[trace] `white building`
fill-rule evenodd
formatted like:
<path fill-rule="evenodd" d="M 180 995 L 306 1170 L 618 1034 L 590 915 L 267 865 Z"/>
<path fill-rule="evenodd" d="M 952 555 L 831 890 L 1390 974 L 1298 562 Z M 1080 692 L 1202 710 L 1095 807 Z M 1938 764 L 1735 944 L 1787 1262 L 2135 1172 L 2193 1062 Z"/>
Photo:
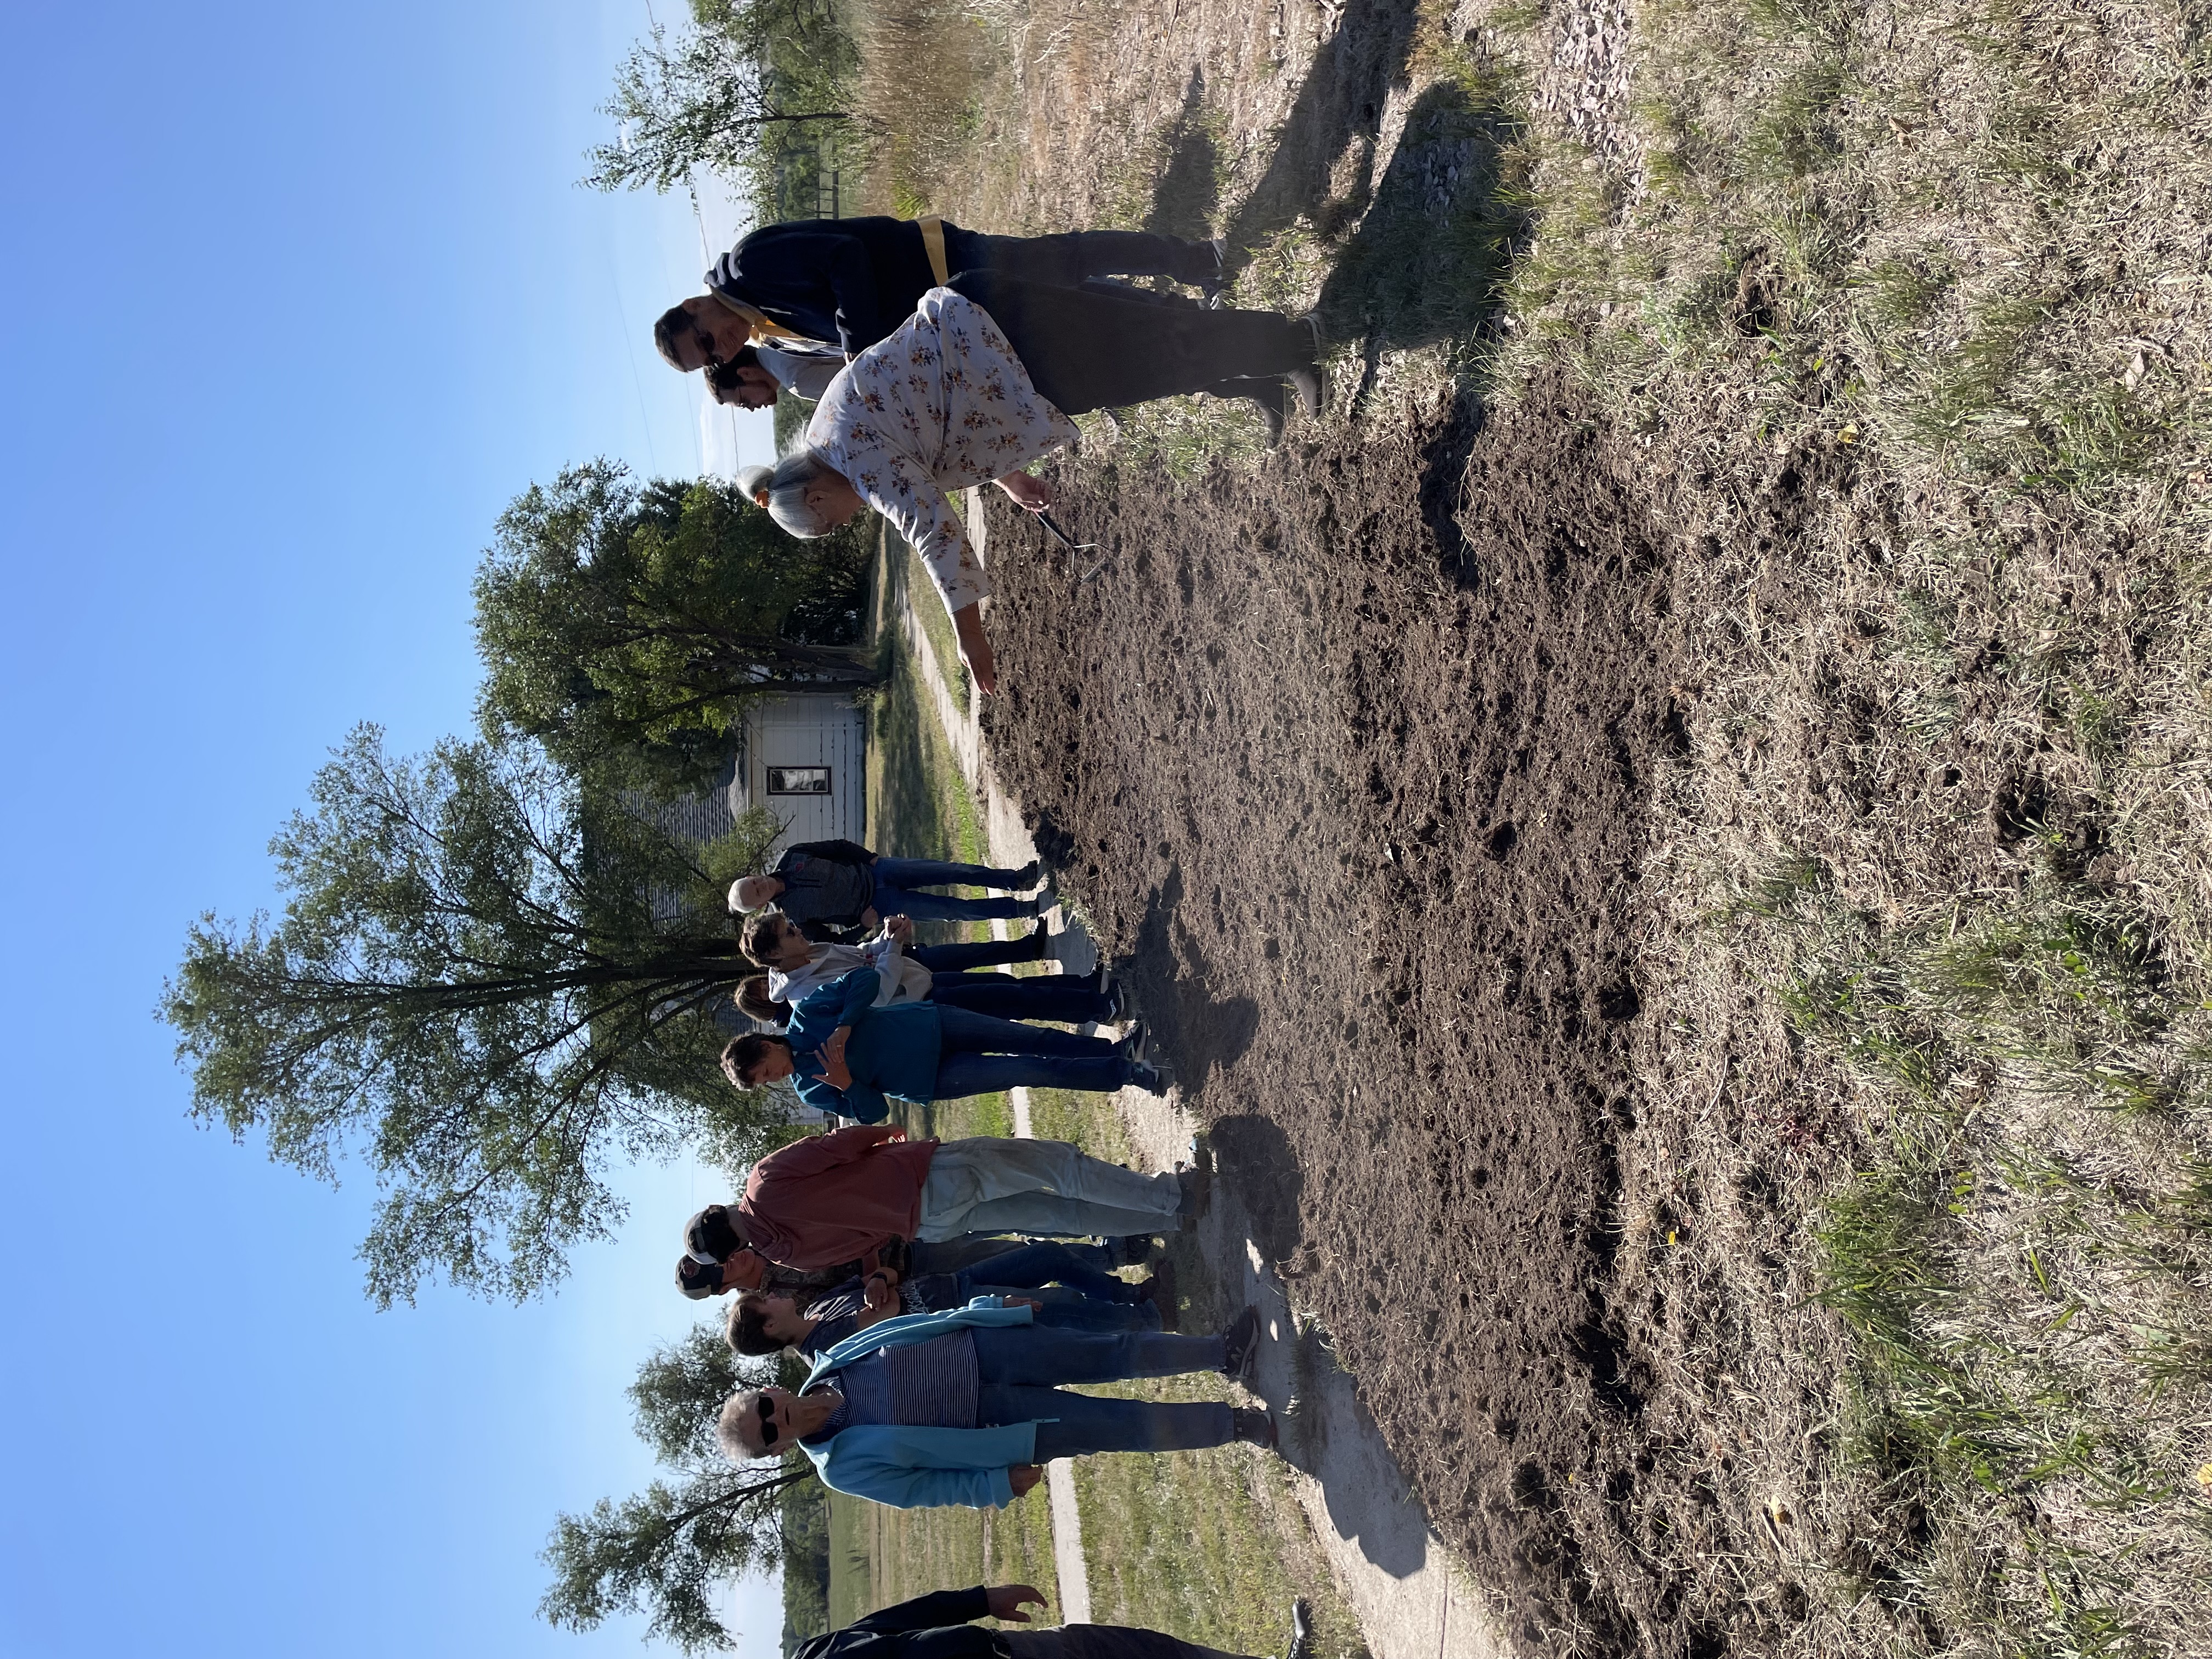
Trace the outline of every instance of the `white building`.
<path fill-rule="evenodd" d="M 726 809 L 733 818 L 757 805 L 769 808 L 784 826 L 775 848 L 795 842 L 840 838 L 864 842 L 866 825 L 866 721 L 849 693 L 823 692 L 789 696 L 757 707 L 745 714 L 732 777 L 725 792 Z"/>

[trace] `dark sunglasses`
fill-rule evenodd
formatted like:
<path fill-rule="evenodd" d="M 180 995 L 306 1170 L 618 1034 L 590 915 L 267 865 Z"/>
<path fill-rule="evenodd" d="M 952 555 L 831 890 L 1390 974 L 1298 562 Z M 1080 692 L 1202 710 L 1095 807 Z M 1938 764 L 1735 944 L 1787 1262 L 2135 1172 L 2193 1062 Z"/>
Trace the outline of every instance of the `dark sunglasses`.
<path fill-rule="evenodd" d="M 702 368 L 709 373 L 725 367 L 724 360 L 720 357 L 714 339 L 706 328 L 694 320 L 692 328 L 695 342 L 702 356 Z"/>
<path fill-rule="evenodd" d="M 764 1394 L 757 1400 L 757 1407 L 762 1423 L 761 1435 L 763 1446 L 772 1446 L 776 1443 L 780 1431 L 779 1426 L 772 1419 L 775 1407 L 775 1402 Z"/>

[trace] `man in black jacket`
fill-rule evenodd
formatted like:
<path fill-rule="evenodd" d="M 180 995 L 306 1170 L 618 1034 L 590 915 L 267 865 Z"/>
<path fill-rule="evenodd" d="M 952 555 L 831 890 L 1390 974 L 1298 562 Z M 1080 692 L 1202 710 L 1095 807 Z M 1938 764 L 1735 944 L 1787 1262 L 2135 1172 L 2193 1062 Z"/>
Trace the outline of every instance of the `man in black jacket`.
<path fill-rule="evenodd" d="M 731 359 L 749 339 L 758 344 L 789 337 L 837 346 L 848 359 L 885 337 L 913 313 L 923 293 L 963 270 L 988 270 L 1062 287 L 1109 276 L 1165 276 L 1212 293 L 1225 284 L 1218 245 L 1142 232 L 1079 232 L 1027 238 L 978 234 L 941 221 L 864 217 L 770 223 L 743 238 L 706 276 L 708 292 L 672 308 L 655 323 L 655 344 L 672 366 L 689 374 Z M 934 257 L 924 228 L 934 225 L 942 240 Z"/>
<path fill-rule="evenodd" d="M 880 909 L 921 920 L 989 920 L 1036 917 L 1040 908 L 1037 899 L 964 899 L 918 890 L 959 884 L 1005 891 L 1033 887 L 1042 873 L 1035 862 L 1019 869 L 881 856 L 859 844 L 842 839 L 795 844 L 787 849 L 772 872 L 738 878 L 729 890 L 728 903 L 732 914 L 757 914 L 770 904 L 808 936 L 818 941 L 852 929 L 872 930 L 881 923 Z"/>
<path fill-rule="evenodd" d="M 1085 1624 L 1030 1631 L 986 1631 L 969 1622 L 987 1616 L 1010 1623 L 1028 1624 L 1027 1605 L 1042 1605 L 1043 1598 L 1033 1586 L 1014 1585 L 934 1593 L 889 1607 L 799 1645 L 793 1659 L 1233 1659 L 1221 1651 L 1143 1628 Z M 1311 1645 L 1308 1605 L 1301 1599 L 1292 1607 L 1292 1637 L 1285 1659 L 1308 1659 Z"/>

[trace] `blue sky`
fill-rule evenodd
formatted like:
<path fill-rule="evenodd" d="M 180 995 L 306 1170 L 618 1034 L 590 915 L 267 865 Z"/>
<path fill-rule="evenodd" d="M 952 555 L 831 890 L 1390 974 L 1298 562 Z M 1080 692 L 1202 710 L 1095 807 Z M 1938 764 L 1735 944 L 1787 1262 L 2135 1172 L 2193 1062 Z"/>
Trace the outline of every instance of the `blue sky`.
<path fill-rule="evenodd" d="M 531 1656 L 639 1652 L 635 1625 L 574 1638 L 537 1623 L 540 1549 L 555 1512 L 640 1485 L 649 1471 L 621 1395 L 641 1356 L 696 1316 L 668 1283 L 678 1221 L 722 1183 L 690 1165 L 635 1174 L 633 1223 L 617 1243 L 584 1252 L 559 1294 L 517 1310 L 433 1291 L 413 1310 L 370 1311 L 353 1255 L 372 1194 L 358 1179 L 333 1192 L 186 1122 L 187 1085 L 150 1011 L 194 914 L 244 915 L 272 901 L 264 844 L 349 726 L 373 718 L 406 750 L 466 726 L 477 671 L 467 632 L 469 580 L 495 514 L 522 488 L 597 453 L 669 474 L 766 457 L 764 416 L 738 434 L 651 354 L 651 315 L 698 284 L 702 231 L 685 198 L 607 198 L 575 188 L 615 63 L 648 21 L 643 0 L 389 0 L 374 6 L 19 3 L 0 9 L 0 545 L 6 561 L 2 882 L 15 948 L 5 954 L 0 1255 L 9 1265 L 0 1650 L 13 1659 L 88 1656 Z M 738 1599 L 755 1652 L 775 1636 L 772 1588 Z M 710 203 L 708 240 L 728 240 L 733 210 Z"/>

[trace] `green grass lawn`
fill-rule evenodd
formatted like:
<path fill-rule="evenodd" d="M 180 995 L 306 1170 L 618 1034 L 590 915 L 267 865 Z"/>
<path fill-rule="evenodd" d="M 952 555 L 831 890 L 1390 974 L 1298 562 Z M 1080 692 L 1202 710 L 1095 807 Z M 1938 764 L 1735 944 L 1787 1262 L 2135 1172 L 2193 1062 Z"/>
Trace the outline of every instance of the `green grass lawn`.
<path fill-rule="evenodd" d="M 1280 1654 L 1287 1638 L 1291 1600 L 1304 1595 L 1315 1610 L 1317 1655 L 1336 1656 L 1365 1653 L 1357 1621 L 1330 1576 L 1282 1463 L 1243 1445 L 1164 1455 L 1119 1454 L 1077 1460 L 1073 1468 L 1095 1621 L 1144 1626 L 1240 1655 Z M 1185 1376 L 1087 1391 L 1167 1401 L 1228 1399 L 1230 1384 L 1214 1376 Z"/>
<path fill-rule="evenodd" d="M 941 624 L 944 638 L 931 637 L 942 661 L 957 665 L 949 622 L 911 550 L 888 536 L 886 551 L 878 562 L 877 626 L 892 639 L 890 676 L 870 711 L 866 835 L 868 846 L 893 856 L 989 863 L 982 820 L 940 723 L 914 654 L 896 624 L 911 580 L 926 628 Z M 999 1094 L 899 1109 L 899 1120 L 912 1133 L 946 1139 L 1013 1135 L 1012 1110 L 1008 1096 Z M 917 939 L 988 939 L 989 923 L 919 924 Z M 964 676 L 953 684 L 956 694 L 964 691 Z"/>
<path fill-rule="evenodd" d="M 836 1627 L 877 1608 L 934 1591 L 981 1584 L 1030 1583 L 1048 1598 L 1042 1622 L 1059 1622 L 1060 1614 L 1048 1495 L 1042 1486 L 1002 1510 L 981 1511 L 963 1508 L 902 1510 L 834 1495 L 831 1501 L 829 1616 Z"/>

